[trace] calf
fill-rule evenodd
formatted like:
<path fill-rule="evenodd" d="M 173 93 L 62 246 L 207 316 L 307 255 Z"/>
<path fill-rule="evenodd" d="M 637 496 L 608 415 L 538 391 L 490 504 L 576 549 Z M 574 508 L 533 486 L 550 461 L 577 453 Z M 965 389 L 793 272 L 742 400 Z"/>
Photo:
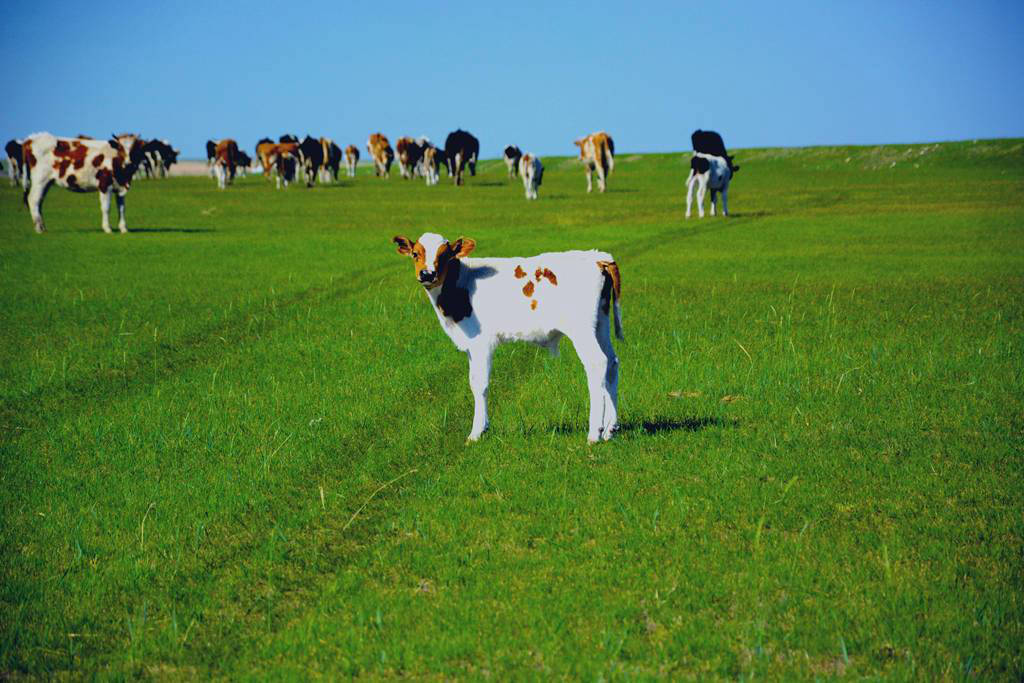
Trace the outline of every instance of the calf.
<path fill-rule="evenodd" d="M 545 347 L 553 354 L 557 354 L 560 337 L 569 336 L 586 371 L 590 396 L 588 442 L 610 439 L 617 426 L 618 361 L 611 340 L 609 311 L 614 297 L 614 324 L 616 335 L 622 339 L 619 268 L 609 254 L 597 251 L 576 251 L 548 253 L 526 258 L 465 258 L 475 249 L 475 241 L 463 237 L 451 244 L 438 234 L 425 233 L 415 242 L 404 236 L 393 237 L 399 252 L 412 258 L 417 279 L 422 286 L 446 335 L 469 357 L 469 380 L 476 408 L 468 441 L 477 441 L 488 426 L 487 397 L 493 352 L 500 343 L 523 340 Z"/>
<path fill-rule="evenodd" d="M 345 158 L 348 177 L 355 177 L 356 173 L 356 169 L 360 156 L 359 148 L 350 144 L 345 148 Z"/>
<path fill-rule="evenodd" d="M 390 167 L 394 158 L 394 152 L 387 137 L 378 132 L 370 135 L 366 146 L 375 166 L 375 175 L 380 176 L 389 177 Z"/>
<path fill-rule="evenodd" d="M 614 170 L 614 144 L 612 138 L 605 131 L 599 131 L 574 141 L 574 144 L 580 148 L 580 158 L 584 163 L 586 169 L 587 187 L 588 194 L 592 191 L 592 175 L 595 169 L 598 175 L 598 184 L 600 192 L 605 192 L 607 176 Z"/>
<path fill-rule="evenodd" d="M 104 141 L 69 138 L 59 138 L 48 133 L 38 133 L 30 136 L 24 141 L 22 149 L 26 175 L 24 201 L 28 205 L 35 229 L 39 234 L 46 230 L 41 210 L 43 200 L 50 186 L 55 184 L 75 192 L 99 191 L 103 231 L 112 233 L 108 216 L 111 192 L 115 193 L 119 214 L 118 229 L 123 233 L 127 232 L 125 216 L 125 196 L 129 189 L 135 172 L 144 157 L 142 141 L 135 135 L 126 134 Z"/>
<path fill-rule="evenodd" d="M 445 142 L 445 154 L 447 159 L 448 169 L 456 185 L 463 185 L 463 170 L 468 163 L 471 175 L 475 176 L 476 163 L 479 153 L 479 142 L 477 138 L 465 131 L 458 129 L 448 135 Z"/>
<path fill-rule="evenodd" d="M 523 183 L 527 200 L 538 198 L 537 188 L 542 184 L 543 166 L 540 159 L 531 154 L 527 153 L 521 157 L 519 164 L 519 170 Z"/>
<path fill-rule="evenodd" d="M 522 156 L 522 151 L 516 146 L 510 145 L 505 148 L 503 155 L 504 161 L 507 167 L 508 172 L 508 176 L 511 180 L 519 171 L 519 163 Z"/>
<path fill-rule="evenodd" d="M 233 139 L 228 138 L 217 142 L 215 148 L 215 154 L 214 169 L 219 188 L 223 190 L 228 185 L 232 183 L 236 173 L 239 152 L 237 144 Z"/>
<path fill-rule="evenodd" d="M 5 151 L 8 157 L 8 173 L 10 180 L 10 184 L 14 185 L 18 182 L 22 182 L 23 169 L 22 158 L 22 144 L 17 140 L 12 139 L 5 144 Z"/>
<path fill-rule="evenodd" d="M 704 199 L 707 188 L 711 190 L 711 216 L 716 215 L 717 193 L 722 192 L 722 214 L 728 216 L 727 192 L 733 173 L 727 160 L 723 157 L 710 155 L 699 152 L 695 152 L 691 158 L 689 175 L 687 181 L 687 187 L 686 218 L 690 218 L 694 187 L 697 186 L 697 204 L 699 217 L 704 218 Z"/>

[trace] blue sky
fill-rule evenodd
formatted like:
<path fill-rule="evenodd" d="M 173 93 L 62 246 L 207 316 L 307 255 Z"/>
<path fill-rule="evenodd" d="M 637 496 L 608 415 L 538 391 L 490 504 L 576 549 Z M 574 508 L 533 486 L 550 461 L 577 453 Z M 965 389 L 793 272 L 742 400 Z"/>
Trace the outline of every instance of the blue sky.
<path fill-rule="evenodd" d="M 364 147 L 367 134 L 380 130 L 390 137 L 427 135 L 439 144 L 456 126 L 472 131 L 481 141 L 483 157 L 495 157 L 508 142 L 542 155 L 574 155 L 573 139 L 598 129 L 612 133 L 618 152 L 669 152 L 689 149 L 689 132 L 698 127 L 721 131 L 729 147 L 865 144 L 1024 136 L 1024 2 L 886 1 L 571 3 L 478 1 L 429 3 L 162 1 L 109 5 L 7 0 L 0 7 L 6 101 L 0 127 L 3 140 L 41 130 L 67 135 L 131 131 L 171 140 L 188 158 L 202 158 L 206 138 L 233 137 L 249 151 L 259 137 L 311 133 Z"/>

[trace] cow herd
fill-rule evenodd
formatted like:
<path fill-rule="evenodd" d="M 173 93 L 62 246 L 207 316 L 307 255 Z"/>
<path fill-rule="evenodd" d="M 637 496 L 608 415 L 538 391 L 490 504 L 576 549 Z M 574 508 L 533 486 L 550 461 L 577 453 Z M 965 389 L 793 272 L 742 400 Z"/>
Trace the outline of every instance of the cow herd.
<path fill-rule="evenodd" d="M 12 185 L 19 178 L 36 232 L 45 232 L 41 202 L 52 184 L 77 192 L 99 191 L 103 230 L 111 233 L 108 215 L 111 195 L 115 195 L 119 212 L 119 230 L 127 233 L 124 200 L 135 176 L 165 178 L 180 154 L 167 140 L 145 140 L 134 134 L 112 135 L 109 140 L 97 140 L 88 136 L 62 137 L 38 132 L 21 140 L 10 140 L 5 147 Z M 343 159 L 348 177 L 354 177 L 360 157 L 359 147 L 349 144 L 343 151 L 332 139 L 281 135 L 277 142 L 265 137 L 256 144 L 253 159 L 232 139 L 209 140 L 206 144 L 208 169 L 220 189 L 226 189 L 238 175 L 244 176 L 255 162 L 268 180 L 274 176 L 278 190 L 298 180 L 309 186 L 338 180 Z M 369 135 L 366 146 L 376 176 L 387 178 L 396 159 L 402 179 L 422 177 L 428 186 L 437 185 L 443 167 L 456 186 L 464 184 L 465 170 L 475 177 L 480 150 L 479 139 L 460 128 L 447 135 L 443 148 L 435 146 L 427 137 L 398 137 L 393 148 L 388 138 L 380 132 Z M 722 213 L 728 215 L 727 193 L 730 180 L 738 169 L 717 132 L 697 130 L 692 135 L 693 150 L 687 182 L 686 218 L 690 217 L 694 191 L 696 190 L 699 216 L 704 217 L 703 199 L 707 190 L 711 189 L 711 214 L 716 215 L 717 195 L 722 195 Z M 599 192 L 606 192 L 609 177 L 615 166 L 615 148 L 611 135 L 601 130 L 574 141 L 586 172 L 587 192 L 592 192 L 595 171 Z M 511 144 L 502 153 L 510 179 L 520 176 L 527 201 L 537 199 L 545 170 L 540 158 Z"/>

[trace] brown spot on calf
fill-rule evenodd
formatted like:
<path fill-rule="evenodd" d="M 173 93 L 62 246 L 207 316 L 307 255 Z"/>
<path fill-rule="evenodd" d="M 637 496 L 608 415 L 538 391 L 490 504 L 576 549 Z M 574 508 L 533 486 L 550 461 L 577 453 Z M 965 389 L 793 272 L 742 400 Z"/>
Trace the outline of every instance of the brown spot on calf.
<path fill-rule="evenodd" d="M 103 154 L 100 154 L 93 158 L 92 165 L 93 167 L 98 168 L 101 166 L 105 158 Z"/>
<path fill-rule="evenodd" d="M 516 270 L 514 271 L 514 275 L 518 280 L 524 277 L 528 274 L 522 269 L 521 265 L 517 265 Z"/>
<path fill-rule="evenodd" d="M 528 281 L 522 290 L 526 297 L 532 297 L 535 288 L 533 281 Z"/>
<path fill-rule="evenodd" d="M 531 303 L 531 310 L 535 310 L 536 309 L 538 304 L 537 300 L 532 300 Z"/>
<path fill-rule="evenodd" d="M 557 283 L 557 278 L 554 273 L 547 268 L 544 268 L 541 275 L 545 278 L 547 278 L 552 285 L 557 286 L 558 282 Z"/>

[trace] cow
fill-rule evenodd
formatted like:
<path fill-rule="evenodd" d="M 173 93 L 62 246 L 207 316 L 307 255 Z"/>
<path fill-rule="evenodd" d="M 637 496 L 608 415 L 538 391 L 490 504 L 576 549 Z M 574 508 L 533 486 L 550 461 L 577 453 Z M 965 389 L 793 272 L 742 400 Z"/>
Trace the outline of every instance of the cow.
<path fill-rule="evenodd" d="M 537 190 L 542 182 L 543 170 L 543 166 L 539 158 L 529 153 L 521 156 L 519 164 L 519 172 L 522 179 L 525 191 L 526 199 L 537 199 L 538 195 Z"/>
<path fill-rule="evenodd" d="M 387 137 L 378 132 L 370 135 L 367 142 L 367 149 L 375 165 L 375 175 L 380 176 L 389 177 L 390 167 L 394 159 L 394 152 Z"/>
<path fill-rule="evenodd" d="M 348 177 L 355 177 L 356 173 L 356 169 L 360 156 L 359 148 L 351 144 L 345 148 L 345 158 Z"/>
<path fill-rule="evenodd" d="M 166 178 L 170 168 L 175 163 L 177 163 L 177 158 L 180 151 L 175 149 L 165 140 L 151 140 L 145 143 L 144 148 L 145 155 L 150 169 L 157 177 Z"/>
<path fill-rule="evenodd" d="M 614 300 L 614 326 L 617 338 L 622 339 L 619 268 L 610 254 L 596 250 L 546 253 L 526 258 L 466 258 L 476 248 L 475 240 L 461 237 L 452 244 L 439 234 L 425 233 L 416 241 L 400 235 L 393 238 L 399 253 L 412 258 L 417 281 L 422 285 L 441 326 L 459 350 L 468 353 L 470 386 L 474 399 L 474 417 L 468 441 L 477 441 L 488 428 L 487 397 L 493 352 L 499 344 L 514 341 L 532 342 L 557 355 L 560 337 L 568 335 L 585 368 L 590 396 L 588 442 L 610 439 L 618 425 L 618 361 L 609 336 L 612 322 L 609 312 Z"/>
<path fill-rule="evenodd" d="M 323 155 L 323 164 L 321 172 L 321 182 L 337 181 L 339 175 L 342 158 L 342 149 L 330 139 L 321 137 L 320 139 Z"/>
<path fill-rule="evenodd" d="M 269 179 L 272 172 L 277 173 L 276 186 L 279 190 L 283 183 L 285 187 L 295 179 L 298 163 L 298 143 L 275 143 L 268 138 L 263 138 L 257 143 L 255 151 L 263 169 L 263 175 Z"/>
<path fill-rule="evenodd" d="M 436 147 L 428 140 L 424 139 L 425 141 L 421 163 L 421 172 L 425 179 L 427 185 L 430 186 L 438 184 L 440 175 L 440 168 L 446 167 L 447 161 L 444 151 Z"/>
<path fill-rule="evenodd" d="M 37 234 L 46 231 L 41 209 L 43 200 L 50 186 L 55 184 L 75 192 L 99 191 L 103 231 L 110 233 L 109 212 L 111 192 L 115 194 L 119 213 L 118 229 L 122 234 L 127 232 L 125 213 L 125 196 L 129 189 L 135 172 L 144 157 L 143 142 L 137 135 L 125 134 L 104 141 L 57 137 L 49 133 L 35 133 L 24 140 L 22 147 L 22 159 L 26 176 L 23 200 L 28 206 Z"/>
<path fill-rule="evenodd" d="M 503 155 L 503 158 L 508 170 L 508 176 L 510 180 L 519 172 L 519 163 L 522 156 L 522 151 L 516 146 L 510 145 L 505 148 Z"/>
<path fill-rule="evenodd" d="M 734 174 L 741 168 L 733 163 L 734 157 L 728 154 L 721 135 L 714 131 L 705 131 L 698 129 L 691 136 L 692 145 L 694 152 L 703 153 L 712 156 L 717 156 L 723 158 L 726 162 L 730 171 Z"/>
<path fill-rule="evenodd" d="M 614 170 L 614 144 L 610 135 L 603 131 L 599 131 L 574 141 L 574 144 L 580 148 L 580 158 L 586 167 L 587 189 L 588 193 L 592 192 L 592 175 L 595 169 L 598 175 L 599 192 L 605 192 L 607 176 Z"/>
<path fill-rule="evenodd" d="M 421 164 L 426 145 L 429 144 L 429 140 L 425 138 L 415 139 L 405 136 L 398 139 L 395 146 L 396 156 L 402 177 L 406 179 L 411 179 L 418 173 L 422 172 Z"/>
<path fill-rule="evenodd" d="M 22 144 L 20 140 L 10 139 L 5 146 L 5 152 L 8 158 L 8 172 L 11 186 L 22 181 L 23 172 L 22 155 Z"/>
<path fill-rule="evenodd" d="M 468 163 L 471 175 L 475 176 L 476 163 L 479 153 L 479 140 L 471 134 L 461 129 L 458 129 L 448 135 L 445 142 L 445 154 L 447 159 L 448 169 L 456 185 L 464 184 L 463 171 Z"/>
<path fill-rule="evenodd" d="M 313 187 L 315 181 L 320 169 L 323 165 L 324 159 L 323 149 L 320 140 L 307 135 L 303 140 L 299 147 L 299 156 L 302 166 L 302 170 L 305 176 L 307 187 Z"/>
<path fill-rule="evenodd" d="M 206 152 L 208 168 L 208 171 L 211 177 L 215 176 L 214 166 L 216 159 L 216 150 L 217 142 L 212 140 L 206 140 Z"/>
<path fill-rule="evenodd" d="M 687 196 L 685 217 L 690 219 L 694 188 L 697 187 L 697 204 L 699 217 L 704 218 L 704 199 L 707 188 L 711 190 L 711 206 L 710 211 L 712 216 L 716 216 L 717 193 L 721 191 L 722 199 L 722 214 L 728 217 L 728 206 L 727 197 L 728 189 L 733 173 L 726 158 L 702 153 L 695 151 L 690 162 L 690 171 L 687 180 Z"/>
<path fill-rule="evenodd" d="M 237 163 L 236 167 L 238 175 L 245 178 L 252 164 L 252 158 L 247 153 L 240 149 L 239 149 L 236 156 Z"/>
<path fill-rule="evenodd" d="M 228 185 L 232 183 L 235 176 L 238 163 L 238 145 L 233 139 L 227 138 L 217 142 L 215 148 L 215 154 L 214 169 L 219 188 L 223 190 Z"/>

